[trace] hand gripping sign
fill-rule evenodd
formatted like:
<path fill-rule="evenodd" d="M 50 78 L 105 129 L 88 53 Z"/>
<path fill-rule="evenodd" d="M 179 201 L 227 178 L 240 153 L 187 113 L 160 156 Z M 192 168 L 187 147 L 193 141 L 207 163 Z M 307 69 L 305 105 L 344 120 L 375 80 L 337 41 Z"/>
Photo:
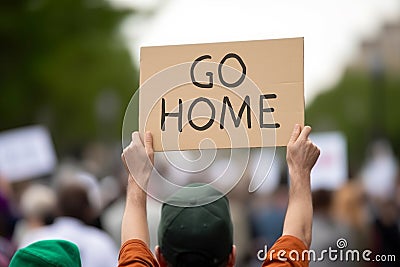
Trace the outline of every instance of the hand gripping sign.
<path fill-rule="evenodd" d="M 155 151 L 184 150 L 215 148 L 240 148 L 286 146 L 295 123 L 304 125 L 304 89 L 303 38 L 235 42 L 152 47 L 141 48 L 139 107 L 139 132 L 152 131 Z"/>

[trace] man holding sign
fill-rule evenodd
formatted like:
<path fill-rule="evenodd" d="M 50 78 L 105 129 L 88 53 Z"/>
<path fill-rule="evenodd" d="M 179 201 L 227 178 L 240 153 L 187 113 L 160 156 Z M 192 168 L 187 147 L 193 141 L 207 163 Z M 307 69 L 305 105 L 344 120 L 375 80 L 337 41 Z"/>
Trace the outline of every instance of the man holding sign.
<path fill-rule="evenodd" d="M 146 208 L 146 200 L 149 180 L 154 164 L 154 151 L 159 151 L 222 148 L 239 148 L 287 146 L 287 161 L 291 178 L 289 202 L 282 236 L 269 251 L 263 266 L 291 265 L 307 266 L 307 260 L 289 260 L 288 255 L 291 250 L 300 254 L 310 246 L 311 238 L 312 209 L 310 183 L 310 173 L 319 155 L 319 149 L 308 139 L 312 128 L 304 126 L 303 38 L 275 40 L 142 48 L 141 54 L 141 85 L 139 99 L 139 131 L 132 134 L 130 143 L 124 150 L 122 158 L 129 173 L 126 205 L 121 232 L 122 246 L 120 251 L 119 266 L 191 266 L 215 267 L 234 266 L 236 251 L 233 241 L 233 232 L 228 200 L 225 195 L 209 185 L 195 184 L 176 190 L 163 204 L 155 259 L 149 249 L 149 237 Z M 276 253 L 281 250 L 286 253 L 287 261 L 281 261 L 282 253 Z M 159 188 L 166 190 L 168 182 Z M 211 139 L 212 145 L 202 142 Z"/>
<path fill-rule="evenodd" d="M 179 191 L 172 197 L 173 202 L 163 204 L 162 214 L 159 231 L 159 238 L 160 246 L 156 247 L 157 261 L 149 249 L 149 237 L 146 208 L 146 191 L 154 160 L 153 139 L 151 133 L 146 132 L 143 140 L 136 131 L 132 136 L 132 142 L 123 152 L 122 158 L 129 173 L 126 206 L 123 218 L 121 234 L 122 244 L 119 259 L 119 266 L 159 266 L 164 267 L 189 266 L 193 267 L 200 266 L 219 267 L 234 266 L 235 262 L 236 249 L 232 242 L 232 227 L 230 219 L 228 200 L 223 196 L 218 200 L 202 206 L 183 207 L 179 205 L 186 200 L 188 205 L 192 205 L 193 198 L 187 193 Z M 290 176 L 289 202 L 283 228 L 283 234 L 269 251 L 267 256 L 262 266 L 308 266 L 308 259 L 293 260 L 291 252 L 295 251 L 298 255 L 302 255 L 302 251 L 307 250 L 311 244 L 312 216 L 313 212 L 312 208 L 310 182 L 310 172 L 319 156 L 319 150 L 308 138 L 311 131 L 309 126 L 302 127 L 296 124 L 287 146 L 287 160 Z M 207 188 L 201 197 L 211 197 L 219 192 L 215 190 Z M 182 201 L 176 206 L 176 200 Z"/>

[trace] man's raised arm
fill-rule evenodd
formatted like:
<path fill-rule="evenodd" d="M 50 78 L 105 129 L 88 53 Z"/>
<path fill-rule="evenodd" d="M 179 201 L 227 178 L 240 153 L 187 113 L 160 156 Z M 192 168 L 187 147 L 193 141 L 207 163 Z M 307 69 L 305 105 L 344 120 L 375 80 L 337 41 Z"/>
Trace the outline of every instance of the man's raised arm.
<path fill-rule="evenodd" d="M 132 135 L 132 140 L 128 147 L 125 148 L 122 155 L 122 159 L 129 174 L 128 179 L 126 203 L 125 211 L 123 217 L 121 229 L 121 242 L 122 244 L 131 239 L 138 239 L 149 245 L 149 233 L 147 219 L 146 204 L 147 194 L 146 192 L 148 183 L 153 167 L 154 162 L 153 141 L 151 133 L 147 132 L 142 140 L 138 132 L 134 132 Z"/>
<path fill-rule="evenodd" d="M 313 210 L 310 183 L 310 173 L 320 154 L 320 150 L 313 144 L 309 138 L 311 127 L 306 126 L 302 129 L 300 125 L 296 125 L 293 132 L 287 147 L 287 153 L 286 158 L 288 166 L 290 178 L 289 199 L 288 206 L 283 229 L 283 235 L 291 235 L 296 237 L 303 241 L 305 245 L 309 248 L 311 243 Z"/>

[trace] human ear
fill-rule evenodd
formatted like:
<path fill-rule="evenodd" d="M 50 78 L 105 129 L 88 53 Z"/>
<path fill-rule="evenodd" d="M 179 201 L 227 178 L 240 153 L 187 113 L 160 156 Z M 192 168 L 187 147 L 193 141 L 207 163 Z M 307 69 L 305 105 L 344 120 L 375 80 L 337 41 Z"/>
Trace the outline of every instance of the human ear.
<path fill-rule="evenodd" d="M 236 246 L 234 245 L 232 245 L 232 250 L 230 254 L 229 255 L 227 267 L 233 267 L 235 265 L 236 259 Z"/>
<path fill-rule="evenodd" d="M 160 247 L 160 246 L 157 245 L 155 248 L 155 252 L 157 260 L 160 266 L 161 267 L 167 267 L 167 262 L 162 254 Z"/>

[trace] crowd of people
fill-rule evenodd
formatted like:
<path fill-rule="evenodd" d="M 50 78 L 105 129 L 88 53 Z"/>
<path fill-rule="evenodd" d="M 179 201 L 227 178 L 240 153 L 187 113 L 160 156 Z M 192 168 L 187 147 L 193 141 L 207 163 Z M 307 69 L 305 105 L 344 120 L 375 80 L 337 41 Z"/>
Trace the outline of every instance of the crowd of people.
<path fill-rule="evenodd" d="M 86 157 L 74 162 L 61 162 L 57 169 L 51 176 L 26 180 L 15 184 L 8 181 L 6 177 L 0 177 L 0 266 L 8 266 L 10 260 L 17 250 L 42 239 L 64 239 L 75 243 L 79 248 L 82 266 L 108 267 L 118 265 L 118 254 L 121 243 L 121 224 L 124 210 L 127 176 L 122 163 L 115 164 L 111 171 L 100 171 L 106 150 L 101 152 L 97 153 L 86 153 Z M 398 263 L 400 258 L 400 180 L 397 162 L 394 159 L 393 171 L 389 173 L 392 177 L 388 178 L 387 167 L 381 172 L 369 167 L 374 162 L 369 162 L 367 167 L 359 171 L 359 175 L 350 179 L 337 190 L 320 189 L 312 192 L 312 200 L 314 209 L 312 249 L 318 252 L 329 247 L 335 248 L 338 239 L 343 238 L 347 241 L 349 247 L 357 249 L 370 249 L 374 254 L 395 255 Z M 266 246 L 270 248 L 282 233 L 288 198 L 287 174 L 283 171 L 281 181 L 277 189 L 267 194 L 248 194 L 249 177 L 244 176 L 238 184 L 228 195 L 234 230 L 233 238 L 237 248 L 236 266 L 260 266 L 261 262 L 257 257 L 257 252 Z M 150 247 L 153 251 L 157 241 L 157 230 L 161 212 L 161 203 L 149 197 L 147 204 L 147 211 L 150 233 Z M 333 262 L 327 259 L 319 262 L 310 262 L 310 266 L 334 266 L 339 265 L 356 266 L 396 266 L 396 262 Z M 379 188 L 370 187 L 373 179 L 384 185 Z M 113 158 L 111 162 L 120 162 Z"/>

